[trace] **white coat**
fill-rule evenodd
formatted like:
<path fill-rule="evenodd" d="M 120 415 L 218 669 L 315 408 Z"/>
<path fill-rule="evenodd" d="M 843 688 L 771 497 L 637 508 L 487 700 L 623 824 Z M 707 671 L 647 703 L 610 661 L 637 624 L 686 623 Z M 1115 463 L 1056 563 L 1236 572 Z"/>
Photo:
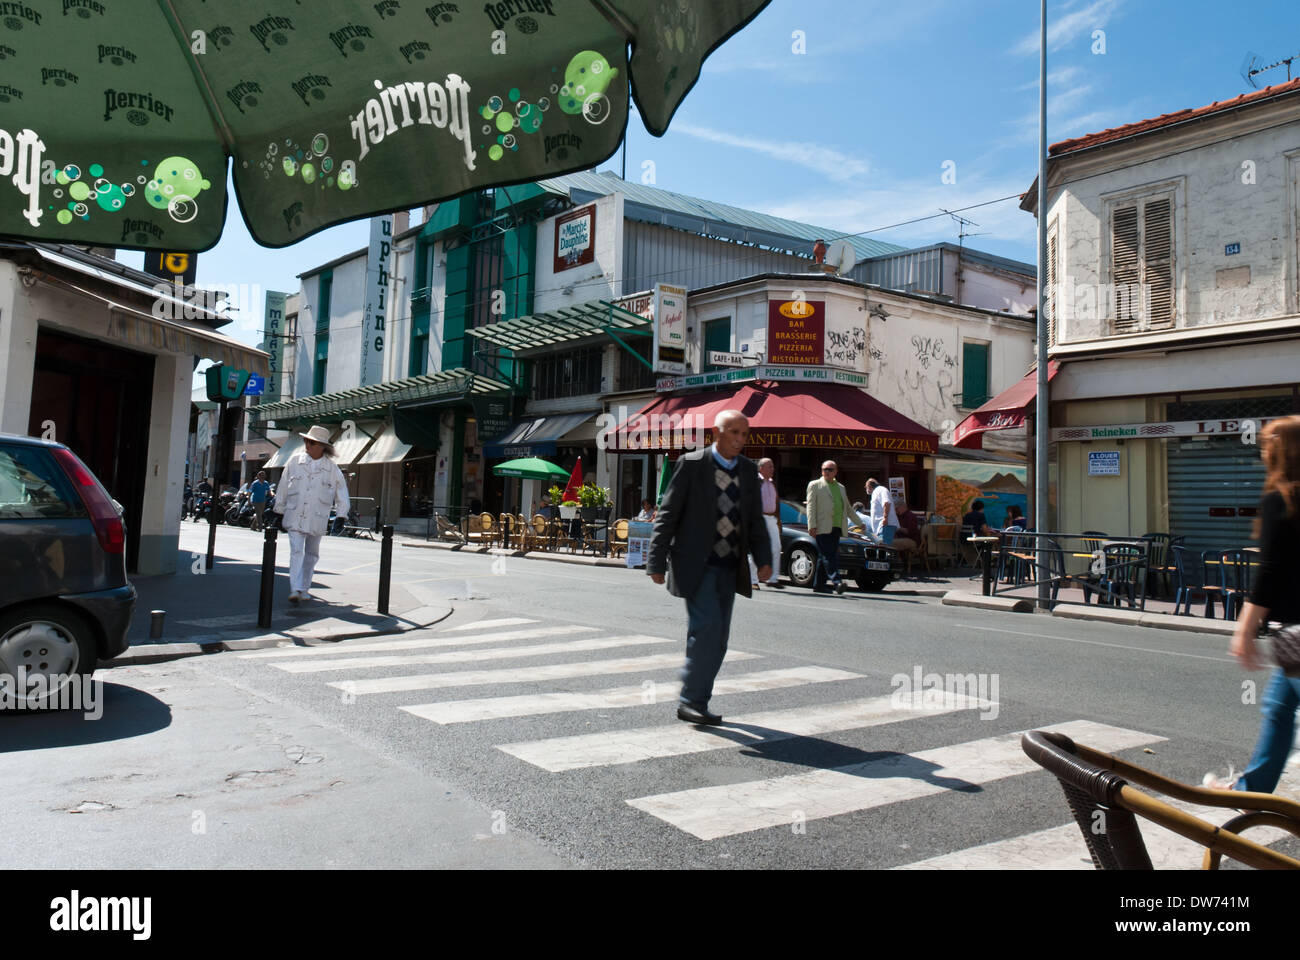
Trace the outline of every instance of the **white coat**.
<path fill-rule="evenodd" d="M 346 517 L 350 504 L 346 481 L 337 464 L 326 455 L 314 461 L 306 452 L 299 452 L 288 461 L 276 491 L 275 511 L 283 516 L 283 528 L 287 531 L 296 531 L 312 536 L 321 536 L 327 532 L 330 512 L 333 506 L 339 516 Z"/>

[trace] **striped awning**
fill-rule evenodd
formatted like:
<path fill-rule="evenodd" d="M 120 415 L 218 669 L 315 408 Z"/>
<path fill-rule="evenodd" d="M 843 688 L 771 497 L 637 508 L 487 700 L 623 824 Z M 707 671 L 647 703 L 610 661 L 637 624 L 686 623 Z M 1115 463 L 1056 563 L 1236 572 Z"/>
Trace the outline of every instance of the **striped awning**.
<path fill-rule="evenodd" d="M 419 376 L 303 398 L 258 405 L 250 408 L 255 418 L 260 421 L 290 422 L 295 421 L 331 422 L 362 413 L 383 411 L 391 405 L 410 405 L 441 400 L 454 401 L 476 395 L 510 390 L 509 384 L 476 374 L 463 367 L 432 374 Z"/>
<path fill-rule="evenodd" d="M 579 340 L 611 332 L 646 330 L 652 325 L 650 320 L 605 300 L 598 300 L 470 329 L 466 333 L 498 347 L 514 351 L 521 351 Z"/>

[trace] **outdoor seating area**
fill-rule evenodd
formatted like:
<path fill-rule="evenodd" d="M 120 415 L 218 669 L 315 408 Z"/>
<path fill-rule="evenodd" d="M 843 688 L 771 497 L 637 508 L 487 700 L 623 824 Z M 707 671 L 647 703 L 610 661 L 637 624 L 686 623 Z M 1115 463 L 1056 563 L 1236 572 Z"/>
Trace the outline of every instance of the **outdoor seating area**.
<path fill-rule="evenodd" d="M 1202 617 L 1235 620 L 1249 596 L 1259 564 L 1257 547 L 1240 547 L 1194 550 L 1185 547 L 1185 538 L 1161 532 L 1147 533 L 1140 537 L 1115 537 L 1094 529 L 1078 534 L 1038 534 L 1014 528 L 1000 532 L 992 548 L 992 595 L 1035 598 L 1040 573 L 1049 581 L 1051 602 L 1089 604 L 1193 616 L 1193 604 Z"/>
<path fill-rule="evenodd" d="M 481 513 L 466 515 L 457 526 L 442 516 L 437 517 L 438 538 L 444 541 L 485 548 L 493 547 L 522 552 L 561 552 L 606 556 L 617 555 L 627 549 L 627 519 L 608 521 L 608 509 L 598 509 L 586 517 L 580 515 L 570 519 L 550 519 L 536 513 L 530 520 L 522 515 Z"/>

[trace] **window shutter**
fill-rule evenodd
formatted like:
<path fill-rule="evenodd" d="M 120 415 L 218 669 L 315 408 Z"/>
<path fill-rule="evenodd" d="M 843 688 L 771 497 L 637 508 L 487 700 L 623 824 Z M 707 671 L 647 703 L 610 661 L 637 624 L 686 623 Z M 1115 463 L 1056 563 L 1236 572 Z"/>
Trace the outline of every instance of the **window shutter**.
<path fill-rule="evenodd" d="M 1047 278 L 1047 295 L 1045 299 L 1045 306 L 1047 313 L 1048 343 L 1054 346 L 1057 342 L 1057 317 L 1058 301 L 1057 294 L 1058 272 L 1058 233 L 1053 233 L 1048 239 Z"/>
<path fill-rule="evenodd" d="M 1143 212 L 1143 281 L 1147 299 L 1145 312 L 1146 329 L 1173 327 L 1174 319 L 1173 249 L 1172 200 L 1165 198 L 1146 202 Z"/>
<path fill-rule="evenodd" d="M 963 346 L 962 371 L 963 385 L 961 406 L 968 409 L 974 409 L 984 404 L 989 398 L 989 358 L 990 344 L 966 342 Z"/>
<path fill-rule="evenodd" d="M 1115 332 L 1126 332 L 1137 329 L 1140 316 L 1140 245 L 1138 223 L 1138 206 L 1115 209 L 1113 216 L 1111 243 L 1112 268 L 1111 275 L 1115 298 L 1113 319 Z"/>

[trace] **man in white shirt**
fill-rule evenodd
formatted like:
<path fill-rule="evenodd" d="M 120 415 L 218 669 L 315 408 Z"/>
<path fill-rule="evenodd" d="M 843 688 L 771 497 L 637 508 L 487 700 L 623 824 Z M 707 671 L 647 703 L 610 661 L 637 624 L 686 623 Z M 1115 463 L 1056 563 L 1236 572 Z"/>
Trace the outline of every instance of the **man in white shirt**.
<path fill-rule="evenodd" d="M 774 588 L 784 588 L 779 579 L 781 551 L 778 491 L 774 482 L 774 462 L 769 458 L 764 458 L 758 461 L 757 468 L 760 480 L 760 490 L 763 514 L 773 560 L 771 577 L 765 585 Z M 757 574 L 757 566 L 751 554 L 749 562 L 752 585 L 756 587 L 760 586 Z"/>
<path fill-rule="evenodd" d="M 304 438 L 304 450 L 289 459 L 279 484 L 275 509 L 283 517 L 281 525 L 288 534 L 290 542 L 290 602 L 294 604 L 310 598 L 309 591 L 318 559 L 321 539 L 327 530 L 332 505 L 340 517 L 346 517 L 350 504 L 346 481 L 333 459 L 334 449 L 329 440 L 329 432 L 324 426 L 315 425 L 306 433 L 298 435 Z"/>
<path fill-rule="evenodd" d="M 899 525 L 897 513 L 888 489 L 873 478 L 866 482 L 866 490 L 870 498 L 871 515 L 873 534 L 877 539 L 886 544 L 892 544 Z"/>

